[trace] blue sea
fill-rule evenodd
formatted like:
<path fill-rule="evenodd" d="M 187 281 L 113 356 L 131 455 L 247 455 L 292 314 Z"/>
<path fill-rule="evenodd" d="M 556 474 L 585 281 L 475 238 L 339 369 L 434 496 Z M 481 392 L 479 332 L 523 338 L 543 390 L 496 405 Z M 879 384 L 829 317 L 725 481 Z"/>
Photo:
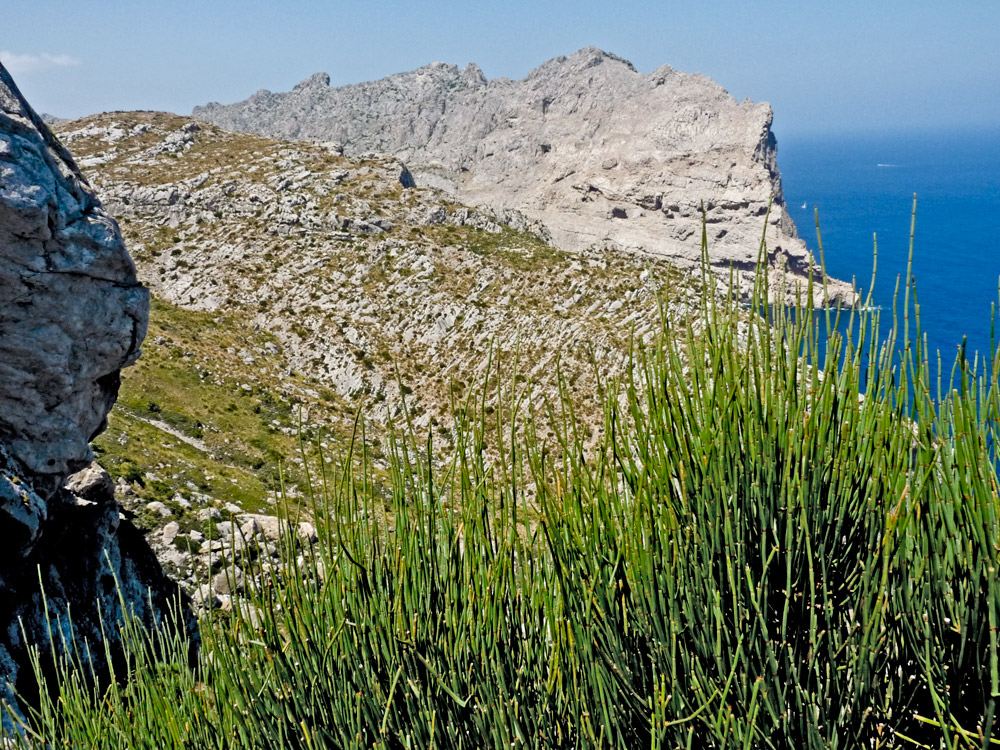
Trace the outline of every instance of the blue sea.
<path fill-rule="evenodd" d="M 905 276 L 914 192 L 918 196 L 913 266 L 922 329 L 927 335 L 931 353 L 938 349 L 948 370 L 965 335 L 968 355 L 990 352 L 991 305 L 997 306 L 1000 271 L 1000 131 L 894 135 L 782 137 L 778 139 L 778 159 L 786 201 L 800 235 L 814 252 L 817 248 L 814 209 L 818 211 L 828 274 L 855 283 L 866 292 L 871 284 L 874 233 L 878 240 L 878 268 L 873 290 L 873 303 L 882 306 L 884 321 L 891 313 L 897 276 Z M 1000 320 L 996 321 L 996 344 L 1000 344 Z"/>

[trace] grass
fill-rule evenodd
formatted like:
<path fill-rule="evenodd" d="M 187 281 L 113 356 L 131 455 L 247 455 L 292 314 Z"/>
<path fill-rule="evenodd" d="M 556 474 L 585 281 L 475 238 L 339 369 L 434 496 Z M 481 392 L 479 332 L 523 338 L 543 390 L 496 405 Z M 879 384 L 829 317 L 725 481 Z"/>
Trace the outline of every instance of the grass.
<path fill-rule="evenodd" d="M 459 245 L 478 255 L 494 258 L 503 266 L 526 272 L 543 272 L 554 264 L 567 266 L 573 257 L 552 247 L 531 233 L 502 226 L 498 232 L 490 232 L 480 227 L 449 224 L 438 224 L 421 227 L 424 234 L 440 245 Z"/>
<path fill-rule="evenodd" d="M 271 510 L 280 487 L 279 467 L 283 468 L 285 486 L 298 487 L 305 479 L 299 465 L 299 408 L 313 409 L 330 451 L 340 451 L 340 440 L 349 440 L 349 422 L 344 435 L 338 436 L 336 418 L 320 419 L 319 397 L 305 378 L 287 375 L 288 364 L 272 337 L 224 314 L 186 310 L 153 298 L 149 331 L 139 363 L 125 371 L 117 406 L 109 417 L 109 429 L 94 442 L 95 453 L 114 478 L 125 478 L 139 496 L 148 500 L 167 500 L 176 493 L 208 495 L 222 504 L 235 503 L 246 511 Z M 343 405 L 335 398 L 323 399 L 322 414 L 340 414 Z M 252 367 L 242 358 L 248 354 L 255 358 Z"/>
<path fill-rule="evenodd" d="M 700 317 L 683 327 L 666 327 L 654 346 L 635 345 L 626 376 L 602 383 L 606 419 L 596 448 L 575 416 L 572 398 L 538 403 L 509 370 L 458 405 L 451 461 L 439 466 L 434 439 L 400 425 L 391 449 L 391 524 L 377 512 L 384 498 L 371 479 L 363 436 L 334 472 L 316 466 L 309 483 L 324 542 L 307 552 L 285 539 L 286 566 L 254 571 L 261 586 L 236 605 L 234 617 L 202 623 L 204 649 L 197 669 L 187 668 L 185 645 L 171 633 L 148 634 L 127 623 L 128 679 L 97 687 L 82 679 L 84 664 L 49 677 L 52 695 L 33 711 L 25 745 L 45 741 L 56 747 L 517 748 L 985 748 L 995 746 L 998 680 L 998 491 L 995 448 L 1000 410 L 999 363 L 956 362 L 950 377 L 932 377 L 914 298 L 906 284 L 902 324 L 880 339 L 879 312 L 851 312 L 850 336 L 839 335 L 837 322 L 777 309 L 767 321 L 726 300 L 705 299 Z M 485 391 L 492 390 L 515 420 L 487 419 Z M 535 435 L 533 426 L 540 415 L 559 427 L 551 441 Z"/>

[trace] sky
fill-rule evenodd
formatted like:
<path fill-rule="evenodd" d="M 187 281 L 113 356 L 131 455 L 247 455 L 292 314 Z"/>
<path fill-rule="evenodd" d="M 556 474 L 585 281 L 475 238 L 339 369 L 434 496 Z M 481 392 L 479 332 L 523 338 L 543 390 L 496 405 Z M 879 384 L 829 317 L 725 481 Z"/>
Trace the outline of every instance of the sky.
<path fill-rule="evenodd" d="M 614 0 L 395 1 L 219 0 L 94 0 L 72 3 L 62 0 L 5 0 L 0 19 L 0 58 L 36 110 L 67 118 L 111 110 L 154 109 L 186 114 L 199 103 L 240 101 L 261 88 L 284 92 L 314 72 L 329 72 L 332 86 L 371 80 L 433 62 L 479 63 L 487 77 L 521 78 L 544 61 L 592 45 L 630 60 L 641 73 L 664 65 L 709 76 L 738 98 L 770 102 L 775 112 L 774 130 L 778 135 L 984 129 L 1000 129 L 1000 3 L 995 0 L 821 0 L 755 0 L 685 3 Z"/>

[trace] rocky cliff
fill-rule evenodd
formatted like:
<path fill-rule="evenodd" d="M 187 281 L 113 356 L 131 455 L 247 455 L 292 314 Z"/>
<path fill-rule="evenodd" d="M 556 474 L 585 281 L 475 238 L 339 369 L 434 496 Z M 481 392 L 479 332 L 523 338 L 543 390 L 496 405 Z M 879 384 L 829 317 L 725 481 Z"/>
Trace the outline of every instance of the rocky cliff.
<path fill-rule="evenodd" d="M 13 701 L 13 689 L 29 699 L 35 689 L 28 661 L 28 647 L 60 651 L 74 638 L 94 644 L 95 672 L 104 670 L 103 653 L 115 654 L 115 625 L 130 611 L 152 625 L 167 616 L 168 602 L 176 593 L 140 534 L 120 517 L 109 476 L 93 465 L 90 442 L 103 428 L 119 387 L 119 371 L 136 360 L 147 326 L 148 290 L 139 282 L 115 222 L 107 215 L 71 157 L 21 95 L 7 71 L 0 64 L 0 540 L 0 699 Z M 107 653 L 101 644 L 106 635 L 111 641 Z"/>
<path fill-rule="evenodd" d="M 789 269 L 794 279 L 822 278 L 784 207 L 769 105 L 735 101 L 724 89 L 704 76 L 686 74 L 665 66 L 643 76 L 626 61 L 592 47 L 571 55 L 547 61 L 522 80 L 486 79 L 480 69 L 436 63 L 374 82 L 331 88 L 327 74 L 316 74 L 286 93 L 258 92 L 245 101 L 226 106 L 215 103 L 194 109 L 194 116 L 233 130 L 288 138 L 338 142 L 346 154 L 387 153 L 404 160 L 418 183 L 445 188 L 463 203 L 520 211 L 547 226 L 557 247 L 573 251 L 597 247 L 651 254 L 688 266 L 699 263 L 702 219 L 706 221 L 711 263 L 725 276 L 734 266 L 744 287 L 749 286 L 765 226 L 769 263 Z M 852 303 L 853 295 L 847 284 L 830 282 L 830 294 L 834 303 Z"/>

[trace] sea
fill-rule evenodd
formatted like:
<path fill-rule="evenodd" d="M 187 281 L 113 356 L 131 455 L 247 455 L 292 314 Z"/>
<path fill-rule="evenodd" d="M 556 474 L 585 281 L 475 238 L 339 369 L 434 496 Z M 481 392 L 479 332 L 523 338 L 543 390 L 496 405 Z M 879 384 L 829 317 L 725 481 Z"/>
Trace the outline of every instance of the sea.
<path fill-rule="evenodd" d="M 778 160 L 786 203 L 800 235 L 817 254 L 816 214 L 817 210 L 827 273 L 834 277 L 855 282 L 865 296 L 871 287 L 873 305 L 880 306 L 891 324 L 894 290 L 900 279 L 899 306 L 901 311 L 914 197 L 916 202 L 913 268 L 922 331 L 926 334 L 930 352 L 940 352 L 943 367 L 949 370 L 964 341 L 967 360 L 977 352 L 984 356 L 1000 342 L 1000 129 L 899 134 L 778 136 Z M 878 245 L 877 272 L 872 286 L 874 237 Z M 998 310 L 994 340 L 991 346 L 991 314 Z"/>

